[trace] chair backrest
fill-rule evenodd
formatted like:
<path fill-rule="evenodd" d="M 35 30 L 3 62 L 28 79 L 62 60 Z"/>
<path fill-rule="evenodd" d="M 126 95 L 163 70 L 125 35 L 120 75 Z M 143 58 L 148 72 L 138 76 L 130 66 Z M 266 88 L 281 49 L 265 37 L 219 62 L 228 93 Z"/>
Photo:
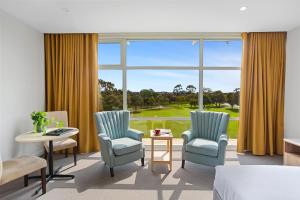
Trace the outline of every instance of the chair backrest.
<path fill-rule="evenodd" d="M 100 133 L 104 133 L 109 137 L 112 139 L 123 138 L 121 137 L 126 137 L 129 125 L 129 111 L 107 111 L 103 112 L 99 112 L 95 113 L 96 119 L 97 132 Z"/>
<path fill-rule="evenodd" d="M 51 112 L 46 112 L 47 118 L 52 121 L 53 120 L 57 121 L 61 121 L 65 124 L 62 126 L 67 127 L 68 127 L 68 116 L 67 111 L 53 111 Z M 53 128 L 57 125 L 54 123 L 52 123 L 48 125 L 49 128 Z"/>
<path fill-rule="evenodd" d="M 216 112 L 196 111 L 192 111 L 191 113 L 192 129 L 192 134 L 196 137 L 217 141 L 218 140 L 220 135 L 223 134 L 227 134 L 227 129 L 229 118 L 229 114 L 220 112 Z"/>

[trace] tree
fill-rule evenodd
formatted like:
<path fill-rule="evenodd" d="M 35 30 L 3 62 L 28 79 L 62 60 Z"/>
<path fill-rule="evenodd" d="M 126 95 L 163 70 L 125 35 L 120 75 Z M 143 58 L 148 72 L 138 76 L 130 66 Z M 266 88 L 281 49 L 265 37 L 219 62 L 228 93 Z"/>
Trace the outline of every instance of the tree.
<path fill-rule="evenodd" d="M 204 109 L 208 104 L 209 106 L 212 102 L 210 94 L 204 93 L 203 96 L 203 103 Z"/>
<path fill-rule="evenodd" d="M 181 84 L 178 84 L 174 87 L 173 92 L 174 96 L 175 94 L 175 100 L 178 105 L 179 106 L 184 103 L 185 97 L 181 95 L 185 94 L 184 93 L 183 88 Z"/>
<path fill-rule="evenodd" d="M 189 102 L 191 108 L 196 107 L 198 104 L 198 95 L 194 93 L 190 93 L 192 94 L 187 95 L 187 100 L 185 101 Z"/>
<path fill-rule="evenodd" d="M 209 106 L 212 102 L 212 90 L 209 88 L 203 88 L 203 101 L 204 109 L 208 104 Z"/>
<path fill-rule="evenodd" d="M 183 93 L 183 89 L 181 84 L 179 84 L 175 86 L 173 90 L 173 93 L 176 95 L 182 94 Z"/>
<path fill-rule="evenodd" d="M 174 104 L 176 101 L 176 96 L 175 98 L 174 93 L 169 92 L 171 93 L 169 93 L 168 91 L 167 96 L 169 105 L 170 104 Z"/>
<path fill-rule="evenodd" d="M 148 99 L 147 99 L 149 107 L 150 106 L 156 106 L 158 102 L 156 100 L 153 96 L 151 97 Z"/>
<path fill-rule="evenodd" d="M 99 87 L 98 104 L 98 108 L 102 110 L 114 110 L 121 109 L 122 107 L 122 90 L 118 90 L 112 82 L 107 82 L 101 79 L 99 79 L 98 82 Z"/>
<path fill-rule="evenodd" d="M 226 95 L 226 99 L 227 103 L 229 103 L 231 105 L 231 109 L 233 109 L 234 105 L 239 105 L 239 100 L 240 90 L 241 89 L 237 88 L 232 92 L 231 92 Z"/>
<path fill-rule="evenodd" d="M 106 91 L 111 92 L 115 90 L 116 90 L 115 85 L 113 83 L 104 81 L 105 80 L 100 79 L 99 78 L 98 83 L 100 86 L 102 91 Z"/>
<path fill-rule="evenodd" d="M 211 94 L 212 92 L 213 91 L 209 88 L 203 88 L 203 93 L 206 93 Z"/>
<path fill-rule="evenodd" d="M 162 94 L 158 94 L 158 96 L 156 98 L 159 105 L 165 105 L 169 103 L 169 101 L 168 97 L 164 94 L 160 93 Z"/>
<path fill-rule="evenodd" d="M 180 106 L 185 103 L 185 97 L 182 95 L 178 96 L 176 96 L 176 101 L 178 105 L 179 106 Z"/>
<path fill-rule="evenodd" d="M 139 106 L 141 106 L 143 101 L 139 94 L 134 94 L 133 92 L 130 96 L 130 100 L 129 102 L 133 107 L 135 111 L 137 110 Z"/>
<path fill-rule="evenodd" d="M 102 96 L 100 92 L 98 92 L 97 107 L 97 111 L 102 111 L 103 109 L 103 100 Z"/>
<path fill-rule="evenodd" d="M 211 93 L 212 101 L 216 106 L 217 107 L 221 107 L 221 104 L 224 103 L 225 99 L 225 97 L 222 91 L 220 90 L 216 90 L 218 91 L 215 91 Z"/>
<path fill-rule="evenodd" d="M 121 109 L 122 105 L 122 104 L 119 97 L 117 95 L 111 94 L 112 95 L 107 95 L 103 96 L 103 109 L 106 110 L 117 110 Z"/>
<path fill-rule="evenodd" d="M 234 100 L 236 105 L 240 105 L 240 88 L 236 88 L 234 91 L 235 97 L 234 98 L 236 99 Z"/>
<path fill-rule="evenodd" d="M 155 93 L 153 89 L 144 89 L 140 91 L 140 94 L 142 98 L 143 104 L 143 106 L 153 106 L 155 101 L 156 100 L 153 100 L 155 96 Z"/>
<path fill-rule="evenodd" d="M 192 85 L 188 85 L 186 88 L 186 91 L 189 93 L 195 93 L 196 89 L 196 87 Z"/>
<path fill-rule="evenodd" d="M 232 110 L 235 104 L 234 99 L 234 93 L 232 92 L 230 92 L 226 94 L 226 102 L 231 105 L 231 108 Z"/>

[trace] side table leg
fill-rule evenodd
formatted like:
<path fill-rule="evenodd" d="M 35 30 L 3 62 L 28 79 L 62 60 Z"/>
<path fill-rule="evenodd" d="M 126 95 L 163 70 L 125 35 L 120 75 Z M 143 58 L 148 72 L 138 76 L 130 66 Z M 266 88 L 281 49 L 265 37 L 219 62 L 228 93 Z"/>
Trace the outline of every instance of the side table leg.
<path fill-rule="evenodd" d="M 155 139 L 151 138 L 151 170 L 153 170 L 153 165 L 154 161 L 153 163 L 154 157 L 154 140 Z"/>
<path fill-rule="evenodd" d="M 172 169 L 172 137 L 169 141 L 170 144 L 169 145 L 170 160 L 170 172 Z"/>
<path fill-rule="evenodd" d="M 170 145 L 169 140 L 167 140 L 167 152 L 171 152 L 169 151 Z"/>

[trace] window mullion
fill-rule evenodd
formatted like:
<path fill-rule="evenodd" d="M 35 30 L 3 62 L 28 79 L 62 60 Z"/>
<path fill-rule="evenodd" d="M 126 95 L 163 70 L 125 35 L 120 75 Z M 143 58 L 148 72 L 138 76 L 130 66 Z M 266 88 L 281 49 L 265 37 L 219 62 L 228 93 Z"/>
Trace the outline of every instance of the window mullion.
<path fill-rule="evenodd" d="M 200 65 L 199 72 L 199 89 L 198 98 L 199 110 L 203 110 L 203 52 L 204 44 L 203 39 L 200 39 L 200 43 L 199 54 L 200 54 L 199 59 L 199 67 Z"/>
<path fill-rule="evenodd" d="M 123 98 L 123 110 L 127 110 L 128 109 L 127 102 L 127 73 L 126 56 L 127 44 L 127 40 L 125 39 L 121 41 L 121 60 L 122 76 L 122 82 Z"/>

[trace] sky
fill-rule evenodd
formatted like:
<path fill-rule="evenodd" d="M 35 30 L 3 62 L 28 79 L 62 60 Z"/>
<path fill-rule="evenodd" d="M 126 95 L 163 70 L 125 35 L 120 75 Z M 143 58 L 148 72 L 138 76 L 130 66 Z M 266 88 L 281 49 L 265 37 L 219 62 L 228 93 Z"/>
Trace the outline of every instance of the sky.
<path fill-rule="evenodd" d="M 200 45 L 198 41 L 188 40 L 148 40 L 146 41 L 128 41 L 127 46 L 127 65 L 129 69 L 132 66 L 199 66 L 199 53 Z M 194 85 L 198 92 L 199 84 L 199 70 L 127 70 L 127 89 L 133 91 L 139 91 L 143 89 L 152 89 L 155 91 L 165 91 L 169 92 L 173 91 L 174 86 L 181 83 L 184 89 L 189 85 Z M 241 40 L 234 40 L 230 41 L 204 41 L 203 60 L 204 66 L 240 66 L 241 62 L 242 44 Z M 229 92 L 240 87 L 240 70 L 218 70 L 204 70 L 203 83 L 205 88 L 210 88 L 213 90 L 221 90 L 224 92 Z M 102 65 L 105 64 L 120 64 L 120 44 L 99 44 L 98 63 Z M 122 89 L 122 70 L 99 70 L 99 78 L 114 83 L 117 89 Z"/>

